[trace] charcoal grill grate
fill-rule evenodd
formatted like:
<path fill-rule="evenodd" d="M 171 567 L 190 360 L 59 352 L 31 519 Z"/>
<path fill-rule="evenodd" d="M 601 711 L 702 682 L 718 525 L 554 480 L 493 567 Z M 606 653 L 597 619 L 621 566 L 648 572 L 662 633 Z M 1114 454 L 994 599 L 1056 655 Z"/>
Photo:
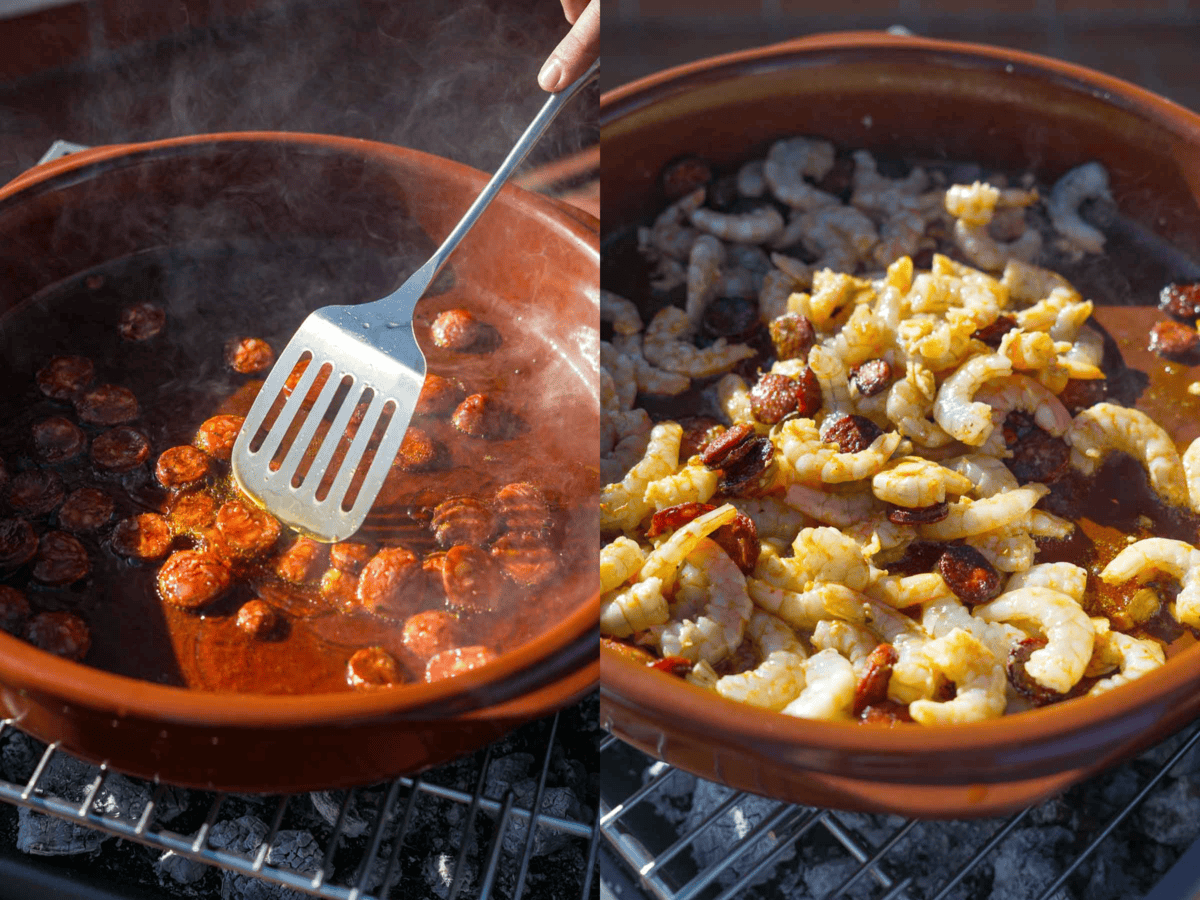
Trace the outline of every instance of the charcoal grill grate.
<path fill-rule="evenodd" d="M 589 900 L 600 834 L 595 808 L 588 809 L 580 797 L 581 807 L 594 818 L 591 822 L 540 812 L 561 716 L 557 713 L 543 722 L 525 726 L 527 731 L 540 726 L 547 732 L 535 791 L 529 808 L 517 805 L 511 787 L 500 801 L 484 795 L 484 779 L 493 750 L 488 746 L 477 766 L 473 791 L 466 791 L 429 781 L 427 776 L 399 777 L 391 781 L 368 826 L 367 849 L 357 866 L 341 867 L 350 871 L 344 883 L 330 880 L 334 854 L 345 835 L 345 821 L 356 791 L 347 791 L 325 848 L 321 869 L 311 877 L 266 862 L 267 851 L 280 830 L 288 804 L 304 801 L 306 794 L 273 796 L 274 812 L 267 835 L 253 856 L 208 846 L 209 835 L 229 794 L 214 793 L 202 826 L 193 834 L 178 833 L 156 824 L 156 815 L 169 786 L 159 783 L 137 821 L 97 810 L 93 804 L 111 771 L 102 764 L 80 803 L 46 791 L 40 784 L 54 756 L 65 752 L 56 744 L 47 745 L 27 783 L 19 784 L 0 778 L 0 800 L 50 815 L 196 861 L 333 900 L 371 900 L 405 895 L 395 887 L 369 891 L 366 886 L 377 879 L 384 886 L 395 883 L 401 850 L 412 836 L 416 804 L 433 799 L 449 801 L 464 808 L 466 825 L 449 898 L 486 900 L 501 895 L 495 888 L 500 865 L 511 866 L 515 876 L 513 898 L 523 897 L 535 837 L 542 827 L 588 843 L 588 866 L 577 897 Z M 477 891 L 465 889 L 463 854 L 481 811 L 494 818 L 493 833 L 480 862 Z M 518 819 L 527 824 L 532 817 L 536 826 L 525 827 L 523 849 L 519 857 L 503 857 L 503 836 Z M 382 879 L 370 878 L 389 822 L 397 819 L 401 822 L 387 859 L 377 862 L 385 866 Z M 0 720 L 0 743 L 18 729 L 13 719 Z M 571 896 L 568 886 L 562 886 L 564 897 Z"/>
<path fill-rule="evenodd" d="M 684 777 L 680 770 L 652 759 L 609 734 L 600 745 L 601 791 L 599 826 L 615 864 L 629 867 L 614 880 L 636 880 L 648 897 L 658 900 L 725 900 L 743 896 L 747 888 L 802 841 L 820 841 L 856 863 L 842 882 L 824 895 L 826 900 L 864 892 L 863 883 L 870 884 L 872 900 L 944 900 L 992 854 L 1032 812 L 1032 806 L 1004 820 L 990 835 L 984 837 L 965 862 L 930 893 L 918 893 L 911 876 L 898 877 L 895 853 L 904 852 L 905 839 L 918 820 L 906 819 L 876 845 L 856 836 L 835 811 L 780 803 L 766 809 L 756 826 L 726 848 L 718 860 L 702 870 L 690 852 L 704 833 L 751 795 L 733 791 L 699 821 L 665 819 L 660 810 L 671 803 L 673 779 Z M 1200 723 L 1195 723 L 1174 739 L 1182 743 L 1165 761 L 1139 778 L 1140 790 L 1105 819 L 1076 833 L 1076 851 L 1062 861 L 1062 869 L 1049 884 L 1037 886 L 1039 900 L 1050 900 L 1126 818 L 1135 811 L 1162 779 L 1200 740 Z M 1154 892 L 1154 900 L 1198 900 L 1194 894 L 1162 894 L 1167 879 Z M 739 876 L 729 885 L 720 880 L 731 871 Z M 650 773 L 643 784 L 635 783 L 638 772 Z M 754 860 L 753 864 L 734 867 L 743 859 Z M 953 823 L 925 823 L 948 828 Z M 1198 840 L 1192 855 L 1200 851 Z"/>

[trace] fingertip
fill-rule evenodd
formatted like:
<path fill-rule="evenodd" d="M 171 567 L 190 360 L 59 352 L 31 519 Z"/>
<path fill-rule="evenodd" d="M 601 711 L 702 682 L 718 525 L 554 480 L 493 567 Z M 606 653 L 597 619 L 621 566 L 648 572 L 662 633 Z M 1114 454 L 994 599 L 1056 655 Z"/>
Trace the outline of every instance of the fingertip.
<path fill-rule="evenodd" d="M 549 92 L 555 92 L 560 88 L 563 77 L 563 67 L 557 56 L 551 56 L 544 64 L 538 75 L 538 83 L 541 88 Z"/>

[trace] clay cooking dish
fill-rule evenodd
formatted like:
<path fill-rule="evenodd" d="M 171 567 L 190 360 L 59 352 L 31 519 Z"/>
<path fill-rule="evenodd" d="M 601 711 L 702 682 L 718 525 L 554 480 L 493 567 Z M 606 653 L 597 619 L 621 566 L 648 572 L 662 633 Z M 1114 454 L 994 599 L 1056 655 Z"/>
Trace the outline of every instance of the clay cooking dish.
<path fill-rule="evenodd" d="M 223 690 L 180 687 L 203 682 L 206 621 L 194 615 L 183 628 L 156 603 L 125 606 L 120 578 L 74 584 L 69 602 L 83 605 L 93 624 L 92 666 L 65 661 L 0 632 L 0 694 L 4 712 L 35 736 L 129 774 L 190 786 L 246 791 L 306 790 L 353 785 L 426 768 L 483 746 L 517 725 L 575 702 L 599 680 L 595 628 L 598 612 L 593 507 L 599 395 L 596 353 L 598 222 L 581 211 L 511 186 L 502 192 L 458 250 L 427 299 L 433 304 L 475 303 L 511 334 L 530 334 L 529 387 L 516 412 L 529 418 L 553 392 L 553 425 L 570 437 L 545 443 L 541 464 L 568 473 L 559 485 L 575 485 L 588 512 L 562 526 L 564 570 L 552 610 L 514 593 L 507 599 L 513 620 L 540 620 L 540 634 L 511 639 L 497 660 L 455 678 L 364 692 L 255 693 L 252 668 Z M 88 151 L 36 168 L 0 191 L 0 337 L 6 320 L 35 324 L 0 341 L 1 403 L 18 404 L 47 352 L 66 353 L 98 325 L 72 305 L 40 319 L 37 299 L 63 284 L 103 284 L 114 273 L 147 271 L 144 260 L 169 260 L 157 288 L 182 341 L 148 349 L 116 345 L 104 364 L 123 361 L 132 375 L 178 358 L 178 382 L 189 390 L 197 372 L 185 341 L 188 332 L 217 334 L 256 315 L 197 289 L 189 279 L 207 265 L 232 267 L 267 312 L 300 296 L 308 306 L 375 299 L 399 285 L 451 228 L 488 179 L 485 174 L 444 159 L 391 146 L 329 136 L 250 133 L 202 136 Z M 156 456 L 182 433 L 219 410 L 193 410 L 182 402 L 161 419 L 143 417 Z M 280 264 L 253 256 L 259 249 L 288 246 L 298 272 L 311 263 L 324 279 L 271 281 Z M 109 480 L 134 495 L 150 476 Z M 125 581 L 144 577 L 142 570 L 127 565 Z M 117 585 L 101 597 L 87 585 Z"/>
<path fill-rule="evenodd" d="M 1097 159 L 1107 168 L 1120 219 L 1109 233 L 1111 251 L 1094 276 L 1075 282 L 1097 304 L 1096 319 L 1117 341 L 1128 365 L 1146 373 L 1149 384 L 1137 402 L 1185 446 L 1200 433 L 1200 407 L 1182 388 L 1198 374 L 1182 366 L 1168 367 L 1145 351 L 1147 329 L 1157 318 L 1157 292 L 1171 277 L 1195 280 L 1200 250 L 1200 117 L 1144 90 L 1079 66 L 1003 49 L 878 34 L 827 34 L 702 61 L 646 78 L 605 94 L 601 101 L 603 205 L 602 284 L 620 292 L 632 259 L 630 230 L 668 205 L 657 180 L 664 166 L 678 157 L 698 153 L 721 175 L 749 159 L 762 159 L 772 140 L 795 135 L 819 136 L 844 149 L 866 148 L 879 158 L 979 163 L 985 171 L 1032 172 L 1046 185 L 1078 164 Z M 807 804 L 926 816 L 962 817 L 1011 811 L 1053 794 L 1165 737 L 1200 714 L 1200 647 L 1187 635 L 1170 646 L 1165 667 L 1102 696 L 1079 699 L 992 721 L 953 727 L 877 727 L 796 719 L 743 706 L 605 650 L 601 653 L 602 723 L 621 739 L 692 773 L 745 790 Z"/>

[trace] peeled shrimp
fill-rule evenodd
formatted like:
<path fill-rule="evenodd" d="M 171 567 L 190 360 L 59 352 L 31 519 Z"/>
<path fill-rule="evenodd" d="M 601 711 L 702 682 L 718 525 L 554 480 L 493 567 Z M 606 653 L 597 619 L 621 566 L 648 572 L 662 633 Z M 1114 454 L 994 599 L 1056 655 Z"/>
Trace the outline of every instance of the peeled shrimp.
<path fill-rule="evenodd" d="M 818 258 L 813 268 L 828 268 L 836 271 L 851 272 L 856 269 L 859 261 L 868 258 L 879 237 L 874 223 L 865 214 L 851 206 L 827 205 L 804 213 L 797 225 L 797 230 L 804 247 Z"/>
<path fill-rule="evenodd" d="M 801 137 L 777 141 L 771 146 L 764 164 L 763 173 L 764 179 L 776 198 L 791 207 L 806 210 L 824 206 L 841 204 L 837 197 L 816 188 L 804 180 L 806 175 L 819 180 L 832 168 L 834 161 L 834 147 L 826 141 Z"/>
<path fill-rule="evenodd" d="M 699 188 L 666 208 L 657 218 L 651 227 L 639 234 L 639 244 L 644 252 L 652 251 L 677 260 L 686 260 L 690 248 L 697 235 L 696 231 L 685 224 L 691 214 L 702 206 L 706 196 L 705 188 Z"/>
<path fill-rule="evenodd" d="M 877 498 L 887 503 L 910 508 L 923 508 L 943 502 L 948 494 L 963 495 L 973 488 L 972 482 L 966 477 L 933 461 L 917 456 L 907 456 L 892 460 L 872 478 L 872 491 Z"/>
<path fill-rule="evenodd" d="M 676 605 L 700 609 L 697 618 L 671 622 L 651 629 L 664 656 L 679 656 L 695 662 L 702 659 L 714 665 L 740 646 L 753 606 L 747 592 L 745 576 L 720 546 L 708 539 L 702 539 L 680 567 L 675 598 Z"/>
<path fill-rule="evenodd" d="M 648 483 L 644 493 L 644 501 L 657 510 L 689 502 L 705 503 L 715 495 L 721 476 L 719 471 L 697 464 L 683 466 L 679 471 Z"/>
<path fill-rule="evenodd" d="M 918 526 L 922 537 L 934 540 L 953 540 L 981 534 L 1003 527 L 1029 512 L 1050 489 L 1045 485 L 1034 482 L 1005 493 L 978 500 L 963 497 L 951 504 L 948 517 L 939 522 Z"/>
<path fill-rule="evenodd" d="M 739 170 L 736 176 L 736 183 L 739 196 L 750 199 L 756 199 L 765 194 L 767 187 L 764 175 L 764 162 L 760 160 L 755 160 L 744 164 Z"/>
<path fill-rule="evenodd" d="M 1181 463 L 1184 470 L 1190 501 L 1190 507 L 1195 512 L 1200 512 L 1200 437 L 1191 442 L 1181 457 Z"/>
<path fill-rule="evenodd" d="M 676 423 L 668 422 L 653 427 L 645 454 L 640 462 L 634 465 L 620 483 L 607 485 L 602 491 L 601 502 L 601 530 L 632 530 L 653 507 L 644 500 L 644 492 L 649 483 L 673 473 L 679 465 L 678 455 L 682 438 L 682 427 Z"/>
<path fill-rule="evenodd" d="M 1005 664 L 969 633 L 956 628 L 947 634 L 924 645 L 923 653 L 946 679 L 955 684 L 955 697 L 947 701 L 917 699 L 910 703 L 909 711 L 915 721 L 925 725 L 965 723 L 999 717 L 1007 707 Z"/>
<path fill-rule="evenodd" d="M 669 621 L 668 605 L 662 591 L 663 587 L 660 579 L 651 577 L 637 582 L 621 590 L 605 593 L 601 599 L 600 629 L 602 634 L 616 638 L 626 637 L 655 625 Z"/>
<path fill-rule="evenodd" d="M 895 424 L 900 433 L 925 447 L 934 448 L 944 446 L 954 439 L 929 418 L 936 392 L 936 380 L 932 372 L 917 362 L 910 360 L 907 364 L 905 378 L 894 382 L 888 392 L 886 406 L 887 418 Z"/>
<path fill-rule="evenodd" d="M 805 590 L 795 591 L 780 587 L 750 576 L 747 580 L 747 590 L 753 602 L 759 607 L 774 614 L 795 628 L 810 630 L 824 619 L 833 618 L 857 621 L 864 620 L 864 595 L 838 584 L 818 583 Z"/>
<path fill-rule="evenodd" d="M 1001 280 L 1002 285 L 1007 289 L 1010 299 L 1019 304 L 1033 303 L 1046 298 L 1058 287 L 1074 293 L 1074 289 L 1067 279 L 1055 272 L 1018 259 L 1010 259 L 1006 265 Z"/>
<path fill-rule="evenodd" d="M 880 436 L 865 450 L 854 453 L 841 453 L 835 444 L 827 444 L 820 439 L 816 426 L 810 419 L 794 419 L 784 422 L 776 436 L 776 445 L 783 456 L 796 480 L 804 484 L 837 483 L 861 480 L 872 476 L 882 469 L 900 443 L 901 435 L 895 432 L 888 432 Z"/>
<path fill-rule="evenodd" d="M 664 542 L 649 554 L 639 573 L 639 580 L 656 577 L 662 580 L 664 590 L 671 590 L 678 569 L 684 561 L 709 534 L 733 520 L 737 514 L 737 509 L 728 503 L 690 521 L 678 529 Z"/>
<path fill-rule="evenodd" d="M 777 617 L 760 609 L 755 609 L 751 614 L 745 634 L 757 647 L 763 660 L 755 669 L 719 678 L 714 688 L 721 696 L 759 707 L 779 711 L 798 696 L 805 685 L 804 664 L 806 653 L 791 627 Z"/>
<path fill-rule="evenodd" d="M 1026 587 L 1039 587 L 1052 589 L 1070 597 L 1078 603 L 1082 603 L 1087 585 L 1087 571 L 1081 567 L 1068 562 L 1056 562 L 1052 563 L 1042 563 L 1031 567 L 1023 572 L 1014 574 L 1010 577 L 1005 588 L 1007 593 Z"/>
<path fill-rule="evenodd" d="M 769 496 L 760 498 L 735 498 L 732 502 L 739 512 L 749 517 L 754 523 L 761 541 L 773 541 L 784 546 L 791 544 L 799 530 L 811 523 L 806 515 L 775 497 Z"/>
<path fill-rule="evenodd" d="M 634 334 L 642 330 L 643 324 L 639 311 L 633 302 L 603 288 L 600 292 L 600 311 L 601 321 L 606 321 L 611 323 L 615 332 L 619 334 Z"/>
<path fill-rule="evenodd" d="M 697 228 L 724 241 L 754 244 L 765 244 L 780 233 L 784 227 L 784 219 L 775 207 L 767 205 L 747 213 L 733 214 L 722 213 L 706 208 L 697 209 L 691 215 L 691 222 Z"/>
<path fill-rule="evenodd" d="M 990 379 L 1011 375 L 1011 361 L 999 353 L 975 355 L 963 364 L 943 382 L 933 406 L 933 417 L 943 429 L 957 440 L 976 446 L 983 444 L 993 431 L 992 408 L 986 403 L 973 400 L 975 393 Z"/>
<path fill-rule="evenodd" d="M 978 550 L 999 572 L 1020 573 L 1030 568 L 1036 555 L 1037 545 L 1028 532 L 1016 524 L 992 531 L 967 537 L 964 542 Z"/>
<path fill-rule="evenodd" d="M 755 350 L 743 344 L 728 344 L 723 337 L 701 350 L 685 340 L 690 333 L 691 324 L 686 312 L 674 306 L 666 306 L 658 313 L 647 328 L 643 342 L 643 354 L 646 360 L 664 370 L 695 378 L 701 378 L 724 373 L 742 360 L 754 356 Z"/>
<path fill-rule="evenodd" d="M 1067 693 L 1082 677 L 1093 652 L 1094 628 L 1087 614 L 1072 597 L 1046 587 L 1023 587 L 1002 594 L 993 600 L 972 609 L 975 616 L 989 622 L 1029 623 L 1035 625 L 1047 641 L 1046 645 L 1032 653 L 1025 664 L 1025 670 L 1038 684 L 1060 693 Z"/>
<path fill-rule="evenodd" d="M 955 458 L 945 461 L 945 465 L 968 478 L 974 484 L 974 493 L 977 498 L 988 498 L 1020 487 L 1017 479 L 1003 462 L 995 457 L 981 454 L 972 454 Z"/>
<path fill-rule="evenodd" d="M 818 651 L 829 649 L 834 650 L 849 660 L 857 677 L 861 677 L 866 667 L 868 657 L 880 643 L 878 637 L 865 626 L 840 620 L 824 620 L 816 626 L 810 639 L 813 648 Z"/>
<path fill-rule="evenodd" d="M 1180 623 L 1194 627 L 1200 627 L 1200 550 L 1182 541 L 1162 538 L 1149 538 L 1135 542 L 1121 551 L 1100 573 L 1101 579 L 1110 584 L 1118 584 L 1135 578 L 1140 583 L 1150 580 L 1159 572 L 1165 573 L 1180 582 L 1182 588 L 1175 602 L 1175 617 Z"/>
<path fill-rule="evenodd" d="M 848 718 L 854 700 L 856 681 L 852 664 L 835 650 L 825 649 L 808 658 L 804 663 L 805 685 L 799 696 L 783 708 L 782 712 L 787 715 L 804 718 L 824 720 L 838 720 Z"/>
<path fill-rule="evenodd" d="M 1111 201 L 1107 171 L 1101 163 L 1093 161 L 1074 168 L 1065 173 L 1053 186 L 1046 204 L 1047 211 L 1056 230 L 1065 238 L 1084 252 L 1098 254 L 1103 252 L 1105 238 L 1102 232 L 1083 221 L 1079 214 L 1079 206 L 1084 200 L 1097 198 Z"/>
<path fill-rule="evenodd" d="M 690 250 L 688 259 L 686 311 L 691 330 L 695 332 L 699 328 L 705 309 L 717 290 L 721 275 L 721 269 L 725 262 L 726 252 L 724 246 L 718 238 L 708 234 L 697 238 Z"/>
<path fill-rule="evenodd" d="M 1036 380 L 1020 374 L 1012 374 L 987 382 L 975 395 L 975 399 L 992 407 L 991 418 L 994 426 L 1001 425 L 1012 411 L 1020 411 L 1032 415 L 1036 424 L 1052 436 L 1061 438 L 1072 425 L 1072 417 L 1059 399 Z"/>
<path fill-rule="evenodd" d="M 1151 639 L 1138 639 L 1120 632 L 1109 630 L 1103 636 L 1102 640 L 1107 646 L 1108 654 L 1116 659 L 1119 669 L 1117 673 L 1094 684 L 1088 693 L 1092 696 L 1103 693 L 1113 688 L 1132 681 L 1165 664 L 1165 653 L 1161 645 Z"/>
<path fill-rule="evenodd" d="M 641 568 L 645 560 L 645 554 L 638 543 L 627 537 L 620 536 L 600 549 L 600 567 L 601 591 L 606 592 L 614 590 L 634 576 Z"/>
<path fill-rule="evenodd" d="M 786 504 L 823 524 L 843 528 L 853 525 L 867 518 L 880 508 L 871 493 L 863 491 L 855 493 L 831 493 L 818 488 L 794 483 L 788 487 L 783 499 Z"/>
<path fill-rule="evenodd" d="M 1093 474 L 1100 462 L 1111 450 L 1121 451 L 1143 462 L 1147 470 L 1151 486 L 1158 495 L 1172 505 L 1190 507 L 1188 483 L 1181 459 L 1173 441 L 1164 429 L 1141 411 L 1108 403 L 1099 403 L 1078 413 L 1065 436 L 1066 442 L 1072 447 L 1071 464 L 1085 475 Z"/>
<path fill-rule="evenodd" d="M 750 388 L 739 374 L 730 373 L 722 377 L 716 385 L 717 404 L 732 425 L 742 423 L 753 425 L 757 424 L 757 420 L 753 413 L 753 405 L 750 395 Z"/>
<path fill-rule="evenodd" d="M 777 269 L 773 269 L 764 276 L 758 297 L 760 317 L 763 322 L 768 323 L 788 312 L 788 298 L 802 285 L 790 273 Z"/>

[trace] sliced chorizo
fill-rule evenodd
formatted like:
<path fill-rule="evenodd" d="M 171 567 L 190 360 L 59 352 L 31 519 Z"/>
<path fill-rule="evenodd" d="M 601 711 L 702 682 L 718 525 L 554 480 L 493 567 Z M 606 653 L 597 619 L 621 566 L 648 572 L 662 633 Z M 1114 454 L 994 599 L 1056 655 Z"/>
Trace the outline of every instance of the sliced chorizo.
<path fill-rule="evenodd" d="M 129 558 L 146 560 L 157 559 L 167 555 L 174 539 L 170 525 L 166 519 L 160 515 L 152 513 L 143 513 L 123 520 L 114 527 L 110 540 L 114 552 Z"/>
<path fill-rule="evenodd" d="M 558 554 L 549 544 L 544 536 L 535 532 L 510 531 L 498 538 L 491 548 L 490 554 L 508 578 L 520 585 L 533 587 L 542 584 L 553 576 L 558 566 Z"/>
<path fill-rule="evenodd" d="M 406 431 L 393 463 L 396 468 L 403 472 L 412 473 L 428 471 L 437 467 L 443 456 L 443 451 L 437 442 L 426 432 L 419 428 L 410 426 Z"/>
<path fill-rule="evenodd" d="M 244 422 L 244 417 L 233 415 L 218 415 L 207 420 L 201 424 L 193 441 L 194 445 L 215 459 L 222 461 L 230 461 L 234 444 Z"/>
<path fill-rule="evenodd" d="M 97 488 L 84 487 L 76 490 L 68 495 L 58 512 L 59 527 L 66 531 L 74 533 L 84 533 L 97 530 L 108 523 L 115 511 L 115 503 L 111 496 Z"/>
<path fill-rule="evenodd" d="M 853 707 L 853 715 L 860 716 L 869 707 L 878 705 L 887 700 L 887 691 L 894 664 L 899 660 L 899 654 L 891 644 L 881 642 L 867 657 L 865 668 L 856 683 Z"/>
<path fill-rule="evenodd" d="M 74 400 L 77 414 L 82 421 L 89 424 L 106 427 L 126 424 L 135 420 L 139 413 L 138 401 L 132 391 L 119 385 L 103 384 L 85 391 Z"/>
<path fill-rule="evenodd" d="M 427 660 L 441 651 L 450 649 L 458 644 L 460 626 L 457 618 L 452 614 L 444 610 L 426 610 L 412 615 L 405 621 L 402 632 L 402 640 L 406 649 L 423 660 Z"/>
<path fill-rule="evenodd" d="M 526 482 L 520 482 L 507 485 L 497 491 L 494 501 L 500 525 L 505 531 L 519 531 L 539 533 L 549 532 L 551 525 L 551 513 L 545 497 L 540 489 L 534 485 Z"/>
<path fill-rule="evenodd" d="M 972 606 L 986 602 L 999 595 L 1001 588 L 1001 575 L 978 550 L 967 545 L 952 545 L 945 548 L 934 567 L 936 572 L 941 576 L 953 594 L 967 606 Z"/>
<path fill-rule="evenodd" d="M 329 546 L 330 564 L 335 568 L 351 574 L 357 575 L 371 558 L 373 554 L 371 546 L 361 542 L 340 542 Z"/>
<path fill-rule="evenodd" d="M 495 531 L 495 519 L 490 509 L 483 502 L 471 497 L 455 497 L 442 502 L 434 509 L 431 522 L 437 542 L 443 549 L 460 544 L 470 544 L 478 546 L 486 546 Z"/>
<path fill-rule="evenodd" d="M 255 598 L 248 601 L 239 608 L 235 618 L 235 626 L 243 633 L 252 638 L 263 640 L 270 639 L 279 631 L 282 621 L 282 617 L 271 605 L 260 599 Z"/>
<path fill-rule="evenodd" d="M 514 412 L 499 401 L 489 395 L 477 393 L 469 396 L 461 402 L 450 419 L 457 430 L 471 436 L 486 440 L 506 440 L 520 430 L 521 425 Z"/>
<path fill-rule="evenodd" d="M 1190 366 L 1200 362 L 1200 335 L 1195 328 L 1178 322 L 1167 320 L 1154 325 L 1149 333 L 1148 350 L 1167 360 L 1183 363 Z"/>
<path fill-rule="evenodd" d="M 382 647 L 370 647 L 358 650 L 350 658 L 347 665 L 347 683 L 356 690 L 370 690 L 402 683 L 404 679 L 403 671 L 396 659 Z"/>
<path fill-rule="evenodd" d="M 442 570 L 442 579 L 447 605 L 452 611 L 476 613 L 492 612 L 498 608 L 503 583 L 500 569 L 485 550 L 470 545 L 456 545 L 447 551 Z"/>
<path fill-rule="evenodd" d="M 280 557 L 275 564 L 275 572 L 283 580 L 293 584 L 303 584 L 317 579 L 326 568 L 329 560 L 329 553 L 326 545 L 309 538 L 299 537 Z"/>
<path fill-rule="evenodd" d="M 851 369 L 849 373 L 849 380 L 863 397 L 873 397 L 885 390 L 890 384 L 892 380 L 892 372 L 891 365 L 884 359 L 879 358 L 866 361 Z"/>
<path fill-rule="evenodd" d="M 166 449 L 159 457 L 155 467 L 155 475 L 160 484 L 169 489 L 178 488 L 193 484 L 205 478 L 209 471 L 210 457 L 203 451 L 196 447 L 187 444 Z"/>
<path fill-rule="evenodd" d="M 9 483 L 6 496 L 9 506 L 20 515 L 35 517 L 47 515 L 60 506 L 65 497 L 65 489 L 61 478 L 56 472 L 49 470 L 30 469 L 20 473 L 13 477 Z"/>
<path fill-rule="evenodd" d="M 842 453 L 857 453 L 867 449 L 883 432 L 874 422 L 865 417 L 857 415 L 844 415 L 827 419 L 821 424 L 820 437 L 823 442 L 837 444 Z"/>
<path fill-rule="evenodd" d="M 280 523 L 266 511 L 241 500 L 235 499 L 223 504 L 217 512 L 215 524 L 226 547 L 236 556 L 252 557 L 267 551 L 275 544 L 281 533 Z"/>
<path fill-rule="evenodd" d="M 211 526 L 215 519 L 218 506 L 216 499 L 209 493 L 201 491 L 182 494 L 173 500 L 168 516 L 173 529 L 180 533 L 197 531 Z"/>
<path fill-rule="evenodd" d="M 486 339 L 486 326 L 466 309 L 450 309 L 439 314 L 431 325 L 431 333 L 434 344 L 439 348 L 463 351 L 472 349 Z"/>
<path fill-rule="evenodd" d="M 232 583 L 232 573 L 227 563 L 210 553 L 200 550 L 181 550 L 172 554 L 159 570 L 157 581 L 159 592 L 164 602 L 185 610 L 197 610 L 209 605 L 227 591 Z"/>
<path fill-rule="evenodd" d="M 9 518 L 0 520 L 0 570 L 13 570 L 25 564 L 36 554 L 38 547 L 38 536 L 30 523 L 22 518 Z"/>
<path fill-rule="evenodd" d="M 331 605 L 347 611 L 354 609 L 357 605 L 357 589 L 358 579 L 356 575 L 332 567 L 322 575 L 318 588 L 318 592 L 321 598 Z"/>
<path fill-rule="evenodd" d="M 87 436 L 79 426 L 62 417 L 54 416 L 36 422 L 31 428 L 34 450 L 38 457 L 50 464 L 66 462 L 79 456 L 87 450 Z"/>
<path fill-rule="evenodd" d="M 80 661 L 86 657 L 91 645 L 90 629 L 82 618 L 72 613 L 61 611 L 48 611 L 39 613 L 30 618 L 26 624 L 23 635 L 24 639 L 34 646 L 60 657 L 74 661 Z"/>
<path fill-rule="evenodd" d="M 270 369 L 274 363 L 275 358 L 272 348 L 265 340 L 252 337 L 232 338 L 224 347 L 225 363 L 234 371 L 240 374 L 255 374 L 264 372 Z"/>
<path fill-rule="evenodd" d="M 430 683 L 463 674 L 497 659 L 497 654 L 489 648 L 480 644 L 440 651 L 427 662 L 425 673 L 425 681 Z"/>
<path fill-rule="evenodd" d="M 410 551 L 403 547 L 382 548 L 367 564 L 358 578 L 356 595 L 359 605 L 371 613 L 395 620 L 404 620 L 419 609 L 424 599 L 424 586 L 426 579 L 419 559 Z"/>
<path fill-rule="evenodd" d="M 121 311 L 118 322 L 118 332 L 124 340 L 134 342 L 148 341 L 162 333 L 166 325 L 166 312 L 161 306 L 148 302 L 141 302 L 124 307 Z"/>
<path fill-rule="evenodd" d="M 459 380 L 444 377 L 430 372 L 426 377 L 415 406 L 414 415 L 436 417 L 445 417 L 450 415 L 467 394 Z"/>
<path fill-rule="evenodd" d="M 149 459 L 151 451 L 150 441 L 144 433 L 130 426 L 117 426 L 97 436 L 92 443 L 91 456 L 96 465 L 111 472 L 119 473 L 131 471 L 144 463 Z"/>
<path fill-rule="evenodd" d="M 25 594 L 17 588 L 5 585 L 0 585 L 0 629 L 10 634 L 19 635 L 31 613 L 30 605 Z"/>
<path fill-rule="evenodd" d="M 930 524 L 945 520 L 949 515 L 949 503 L 943 502 L 924 507 L 905 507 L 893 505 L 889 505 L 887 514 L 889 521 L 895 524 L 904 525 Z"/>
<path fill-rule="evenodd" d="M 94 378 L 94 364 L 89 358 L 81 356 L 56 356 L 37 372 L 35 378 L 39 388 L 44 395 L 55 400 L 72 400 L 89 386 Z"/>
<path fill-rule="evenodd" d="M 81 580 L 87 576 L 91 569 L 91 563 L 86 549 L 76 537 L 61 531 L 47 531 L 40 539 L 32 571 L 33 578 L 44 584 L 52 586 L 64 586 Z"/>

